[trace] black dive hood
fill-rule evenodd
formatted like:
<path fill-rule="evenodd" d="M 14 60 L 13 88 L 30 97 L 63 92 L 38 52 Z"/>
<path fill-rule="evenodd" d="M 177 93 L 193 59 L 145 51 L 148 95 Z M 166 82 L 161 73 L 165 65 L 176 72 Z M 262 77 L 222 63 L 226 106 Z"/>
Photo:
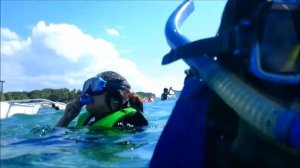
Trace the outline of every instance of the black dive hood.
<path fill-rule="evenodd" d="M 264 134 L 292 149 L 300 151 L 300 112 L 299 108 L 291 108 L 283 106 L 269 99 L 263 94 L 255 88 L 247 83 L 234 73 L 227 66 L 226 61 L 223 65 L 221 58 L 216 61 L 213 57 L 228 54 L 235 56 L 247 51 L 247 46 L 251 41 L 251 33 L 249 36 L 250 40 L 242 41 L 238 39 L 230 39 L 235 43 L 228 43 L 229 39 L 235 37 L 237 33 L 252 32 L 247 22 L 243 22 L 240 15 L 233 14 L 238 11 L 243 12 L 247 15 L 256 9 L 252 16 L 254 20 L 257 15 L 255 13 L 259 13 L 267 8 L 272 4 L 271 2 L 254 0 L 240 0 L 242 1 L 231 0 L 227 3 L 223 17 L 223 19 L 229 21 L 222 23 L 218 35 L 214 37 L 192 42 L 180 32 L 180 27 L 184 21 L 194 9 L 193 2 L 188 0 L 183 2 L 172 14 L 169 18 L 166 25 L 165 32 L 168 43 L 173 50 L 163 58 L 162 64 L 167 64 L 182 58 L 192 69 L 196 70 L 203 82 L 209 86 L 212 90 L 242 118 Z M 240 30 L 232 29 L 226 33 L 223 33 L 238 22 Z M 243 4 L 244 8 L 238 8 L 239 4 Z M 231 9 L 232 5 L 236 8 Z M 234 15 L 234 17 L 230 17 L 229 15 Z M 240 64 L 241 62 L 236 62 Z"/>

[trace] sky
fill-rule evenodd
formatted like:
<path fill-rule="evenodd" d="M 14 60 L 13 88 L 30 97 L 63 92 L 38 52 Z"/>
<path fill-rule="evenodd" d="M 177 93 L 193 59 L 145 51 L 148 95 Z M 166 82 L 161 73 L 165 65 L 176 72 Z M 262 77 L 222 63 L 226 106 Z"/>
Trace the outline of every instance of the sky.
<path fill-rule="evenodd" d="M 81 89 L 85 80 L 94 76 L 101 72 L 111 70 L 119 73 L 127 79 L 134 92 L 153 92 L 159 97 L 165 87 L 172 87 L 176 90 L 181 90 L 183 86 L 184 72 L 188 67 L 182 60 L 166 65 L 161 65 L 162 57 L 170 51 L 164 34 L 166 21 L 170 15 L 183 1 L 167 0 L 124 0 L 104 1 L 62 0 L 46 1 L 29 0 L 1 0 L 1 80 L 6 82 L 3 85 L 3 92 L 41 90 L 47 88 L 60 89 L 58 88 Z M 181 29 L 183 34 L 192 41 L 213 36 L 217 33 L 226 0 L 196 0 L 194 4 L 195 10 L 184 23 Z"/>

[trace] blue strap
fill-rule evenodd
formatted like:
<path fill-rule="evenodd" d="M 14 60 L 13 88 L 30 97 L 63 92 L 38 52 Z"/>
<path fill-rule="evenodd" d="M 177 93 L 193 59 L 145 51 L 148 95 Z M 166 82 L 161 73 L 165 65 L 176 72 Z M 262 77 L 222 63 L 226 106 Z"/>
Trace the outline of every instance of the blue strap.
<path fill-rule="evenodd" d="M 195 167 L 200 168 L 204 167 L 204 134 L 205 136 L 204 127 L 206 114 L 209 98 L 209 94 L 207 90 L 205 85 L 199 81 L 199 79 L 193 77 L 185 80 L 185 85 L 169 119 L 161 135 L 154 152 L 152 159 L 149 166 L 154 168 L 161 167 L 165 168 L 168 167 Z"/>

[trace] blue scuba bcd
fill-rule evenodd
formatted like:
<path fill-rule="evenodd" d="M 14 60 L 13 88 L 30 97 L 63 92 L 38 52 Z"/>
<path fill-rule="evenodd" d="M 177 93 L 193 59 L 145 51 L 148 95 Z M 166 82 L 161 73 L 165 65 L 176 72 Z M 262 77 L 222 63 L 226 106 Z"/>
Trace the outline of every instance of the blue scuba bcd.
<path fill-rule="evenodd" d="M 192 79 L 187 79 L 184 87 L 166 126 L 165 127 L 159 140 L 153 155 L 151 162 L 150 167 L 195 167 L 199 168 L 203 167 L 204 155 L 203 147 L 204 145 L 204 124 L 207 107 L 207 104 L 209 100 L 209 94 L 205 88 L 207 88 L 196 78 L 190 78 Z"/>

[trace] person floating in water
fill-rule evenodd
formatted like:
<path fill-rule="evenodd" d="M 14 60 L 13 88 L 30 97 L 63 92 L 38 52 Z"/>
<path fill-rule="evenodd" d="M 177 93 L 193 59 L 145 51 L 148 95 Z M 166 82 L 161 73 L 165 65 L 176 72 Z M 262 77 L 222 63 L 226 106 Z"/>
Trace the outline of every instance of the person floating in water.
<path fill-rule="evenodd" d="M 169 18 L 166 27 L 166 34 L 168 43 L 172 49 L 163 59 L 162 63 L 167 64 L 182 58 L 191 67 L 186 76 L 181 94 L 158 141 L 149 168 L 164 167 L 234 167 L 279 168 L 284 167 L 299 168 L 300 162 L 300 47 L 300 1 L 266 0 L 228 0 L 223 13 L 220 26 L 216 36 L 191 42 L 179 33 L 179 27 L 193 9 L 192 1 L 184 1 Z"/>
<path fill-rule="evenodd" d="M 130 91 L 131 87 L 125 78 L 119 74 L 115 72 L 111 71 L 105 71 L 85 81 L 83 87 L 81 96 L 72 102 L 67 105 L 65 111 L 63 115 L 56 125 L 58 127 L 67 127 L 71 121 L 77 117 L 82 110 L 82 113 L 79 117 L 77 123 L 75 124 L 75 128 L 79 128 L 86 127 L 93 129 L 120 128 L 126 128 L 139 127 L 143 126 L 148 125 L 148 121 L 143 114 L 143 101 L 137 94 Z M 82 107 L 86 104 L 86 108 Z"/>

